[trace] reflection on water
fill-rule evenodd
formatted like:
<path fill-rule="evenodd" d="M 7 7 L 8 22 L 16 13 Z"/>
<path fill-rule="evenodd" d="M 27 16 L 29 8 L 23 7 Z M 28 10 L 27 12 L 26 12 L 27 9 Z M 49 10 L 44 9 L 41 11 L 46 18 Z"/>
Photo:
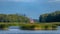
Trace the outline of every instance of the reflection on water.
<path fill-rule="evenodd" d="M 59 25 L 57 29 L 60 30 L 60 26 Z"/>
<path fill-rule="evenodd" d="M 7 30 L 2 31 L 4 30 L 0 30 L 0 34 L 60 34 L 60 28 L 59 30 L 60 27 L 58 27 L 58 30 L 43 30 L 33 31 L 29 30 L 31 31 L 27 30 L 23 30 L 17 29 L 18 27 L 15 29 L 14 30 L 12 26 L 11 29 Z"/>
<path fill-rule="evenodd" d="M 19 29 L 19 26 L 10 26 L 9 29 Z"/>

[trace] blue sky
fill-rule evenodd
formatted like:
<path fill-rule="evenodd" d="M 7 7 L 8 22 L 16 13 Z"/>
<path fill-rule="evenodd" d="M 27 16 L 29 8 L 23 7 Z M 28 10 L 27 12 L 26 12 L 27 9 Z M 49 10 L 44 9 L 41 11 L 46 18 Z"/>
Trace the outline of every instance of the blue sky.
<path fill-rule="evenodd" d="M 0 13 L 9 14 L 17 13 L 22 14 L 26 14 L 27 16 L 27 17 L 35 19 L 38 19 L 41 14 L 43 14 L 53 12 L 57 10 L 60 10 L 60 0 L 0 0 Z"/>

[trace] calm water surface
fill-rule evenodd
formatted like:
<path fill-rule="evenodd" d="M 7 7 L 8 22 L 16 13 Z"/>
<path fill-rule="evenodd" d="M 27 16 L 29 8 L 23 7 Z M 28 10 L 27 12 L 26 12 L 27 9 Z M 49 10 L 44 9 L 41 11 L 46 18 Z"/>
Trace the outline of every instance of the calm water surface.
<path fill-rule="evenodd" d="M 23 30 L 19 30 L 18 27 L 13 27 L 13 26 L 8 29 L 10 30 L 0 30 L 0 34 L 60 34 L 60 27 L 59 25 L 58 30 L 41 30 L 35 31 Z"/>

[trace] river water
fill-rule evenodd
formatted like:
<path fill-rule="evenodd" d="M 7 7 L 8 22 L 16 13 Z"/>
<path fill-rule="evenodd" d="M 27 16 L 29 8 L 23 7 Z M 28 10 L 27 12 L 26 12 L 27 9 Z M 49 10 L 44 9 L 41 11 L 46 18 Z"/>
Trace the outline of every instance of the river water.
<path fill-rule="evenodd" d="M 7 30 L 0 30 L 0 34 L 60 34 L 60 27 L 59 25 L 58 30 L 38 30 L 32 31 L 34 30 L 30 31 L 32 30 L 21 30 L 17 28 L 19 27 L 11 27 Z"/>

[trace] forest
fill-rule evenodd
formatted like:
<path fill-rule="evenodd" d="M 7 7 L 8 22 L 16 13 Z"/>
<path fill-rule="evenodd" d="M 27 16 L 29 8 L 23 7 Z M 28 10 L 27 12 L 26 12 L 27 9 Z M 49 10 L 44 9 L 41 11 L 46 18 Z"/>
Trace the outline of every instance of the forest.
<path fill-rule="evenodd" d="M 44 14 L 40 15 L 39 20 L 39 22 L 60 22 L 60 11 L 55 11 L 55 12 Z"/>
<path fill-rule="evenodd" d="M 13 14 L 0 14 L 0 22 L 25 22 L 25 23 L 29 22 L 29 18 L 23 15 Z"/>

